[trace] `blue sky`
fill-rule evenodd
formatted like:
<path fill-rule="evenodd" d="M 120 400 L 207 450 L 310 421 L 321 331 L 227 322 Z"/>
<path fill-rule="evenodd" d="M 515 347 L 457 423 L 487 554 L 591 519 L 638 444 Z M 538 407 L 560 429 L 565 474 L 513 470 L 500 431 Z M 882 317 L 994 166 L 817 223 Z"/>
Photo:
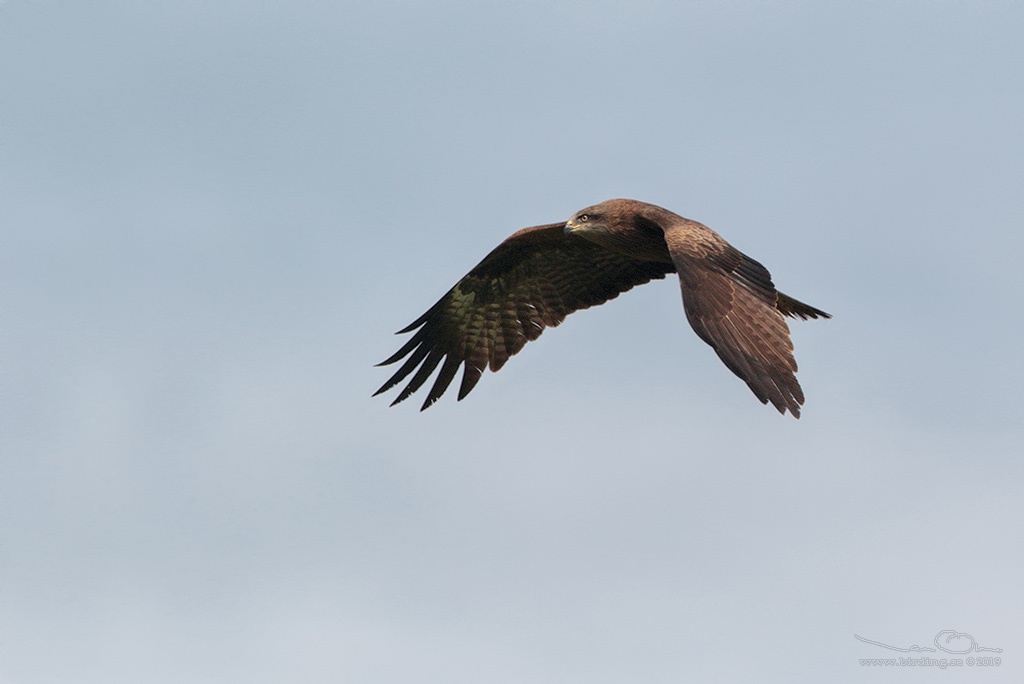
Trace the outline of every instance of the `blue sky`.
<path fill-rule="evenodd" d="M 0 12 L 0 682 L 352 682 L 892 681 L 902 668 L 860 666 L 859 659 L 905 655 L 855 640 L 925 646 L 950 629 L 1002 650 L 1000 667 L 947 669 L 942 678 L 1020 680 L 1024 635 L 1021 430 L 1019 260 L 1024 209 L 1023 7 L 1017 3 L 319 2 L 3 2 Z M 461 402 L 446 394 L 430 411 L 369 396 L 390 374 L 373 366 L 398 348 L 393 332 L 410 323 L 507 235 L 616 196 L 653 202 L 708 225 L 770 269 L 778 289 L 835 314 L 834 320 L 791 324 L 807 404 L 799 422 L 761 405 L 688 328 L 675 282 L 654 282 L 549 330 Z"/>

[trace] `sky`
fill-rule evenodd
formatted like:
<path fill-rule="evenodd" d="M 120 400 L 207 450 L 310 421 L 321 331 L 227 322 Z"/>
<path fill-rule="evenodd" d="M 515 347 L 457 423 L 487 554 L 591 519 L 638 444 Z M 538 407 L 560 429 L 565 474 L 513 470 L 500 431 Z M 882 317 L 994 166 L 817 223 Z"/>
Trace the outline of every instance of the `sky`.
<path fill-rule="evenodd" d="M 932 669 L 921 680 L 1008 682 L 1024 679 L 1024 568 L 1020 255 L 1024 249 L 1024 4 L 1005 2 L 420 2 L 5 0 L 0 18 L 0 683 L 237 682 L 519 682 L 905 682 L 905 668 Z M 791 323 L 806 404 L 800 421 L 762 405 L 690 330 L 673 280 L 650 283 L 549 330 L 459 403 L 451 393 L 421 414 L 417 397 L 395 407 L 373 393 L 391 374 L 375 366 L 402 344 L 396 336 L 507 235 L 613 197 L 640 198 L 704 223 L 770 269 L 778 289 L 835 315 L 832 320 Z M 957 663 L 898 665 L 900 657 Z"/>

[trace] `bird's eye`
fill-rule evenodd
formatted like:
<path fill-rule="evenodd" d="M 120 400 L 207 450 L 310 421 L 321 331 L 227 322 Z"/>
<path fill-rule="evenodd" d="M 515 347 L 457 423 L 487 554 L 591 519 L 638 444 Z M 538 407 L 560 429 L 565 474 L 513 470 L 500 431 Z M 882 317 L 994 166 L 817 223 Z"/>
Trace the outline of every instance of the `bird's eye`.
<path fill-rule="evenodd" d="M 587 222 L 590 218 L 588 214 L 583 214 L 578 217 L 578 221 L 581 222 Z"/>

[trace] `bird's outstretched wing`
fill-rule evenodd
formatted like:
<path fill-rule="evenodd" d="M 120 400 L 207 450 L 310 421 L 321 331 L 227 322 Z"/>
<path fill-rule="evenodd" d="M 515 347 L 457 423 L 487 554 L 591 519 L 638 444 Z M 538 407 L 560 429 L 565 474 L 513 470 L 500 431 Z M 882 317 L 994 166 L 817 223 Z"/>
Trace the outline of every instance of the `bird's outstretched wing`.
<path fill-rule="evenodd" d="M 409 357 L 396 373 L 376 392 L 375 396 L 395 386 L 415 371 L 392 405 L 405 399 L 422 386 L 438 365 L 442 367 L 421 408 L 425 409 L 438 399 L 452 382 L 460 364 L 465 364 L 458 399 L 464 398 L 476 384 L 486 366 L 497 372 L 525 343 L 538 338 L 546 326 L 558 326 L 571 312 L 604 303 L 625 291 L 676 270 L 673 264 L 638 260 L 609 251 L 582 238 L 564 233 L 565 222 L 522 229 L 505 240 L 454 286 L 441 300 L 399 334 L 417 331 L 399 351 L 379 365 L 387 365 Z"/>
<path fill-rule="evenodd" d="M 766 268 L 726 243 L 702 256 L 674 246 L 682 243 L 671 239 L 670 228 L 665 231 L 669 248 L 679 274 L 686 316 L 697 335 L 713 348 L 725 365 L 746 383 L 762 403 L 771 402 L 780 413 L 790 412 L 798 419 L 805 396 L 795 376 L 797 368 L 789 331 L 783 315 L 803 318 L 830 318 L 829 314 L 777 292 Z"/>

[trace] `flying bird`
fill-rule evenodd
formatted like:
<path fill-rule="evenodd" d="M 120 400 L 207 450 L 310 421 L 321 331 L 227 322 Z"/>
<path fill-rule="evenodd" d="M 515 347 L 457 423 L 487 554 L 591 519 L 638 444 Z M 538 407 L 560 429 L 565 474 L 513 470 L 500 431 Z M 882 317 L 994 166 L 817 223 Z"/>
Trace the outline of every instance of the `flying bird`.
<path fill-rule="evenodd" d="M 627 199 L 614 199 L 583 209 L 566 222 L 523 228 L 502 242 L 423 315 L 397 334 L 416 332 L 394 355 L 378 365 L 390 365 L 408 356 L 403 365 L 374 395 L 387 391 L 416 371 L 391 406 L 404 400 L 421 387 L 440 364 L 441 368 L 420 410 L 426 409 L 445 392 L 462 364 L 463 372 L 457 400 L 462 400 L 475 386 L 486 367 L 496 371 L 547 327 L 559 325 L 571 312 L 599 305 L 640 284 L 678 273 L 686 317 L 698 336 L 711 346 L 729 369 L 743 380 L 761 402 L 798 417 L 805 397 L 795 375 L 797 367 L 785 317 L 830 318 L 829 314 L 777 291 L 765 266 L 741 253 L 708 227 L 655 205 Z"/>

